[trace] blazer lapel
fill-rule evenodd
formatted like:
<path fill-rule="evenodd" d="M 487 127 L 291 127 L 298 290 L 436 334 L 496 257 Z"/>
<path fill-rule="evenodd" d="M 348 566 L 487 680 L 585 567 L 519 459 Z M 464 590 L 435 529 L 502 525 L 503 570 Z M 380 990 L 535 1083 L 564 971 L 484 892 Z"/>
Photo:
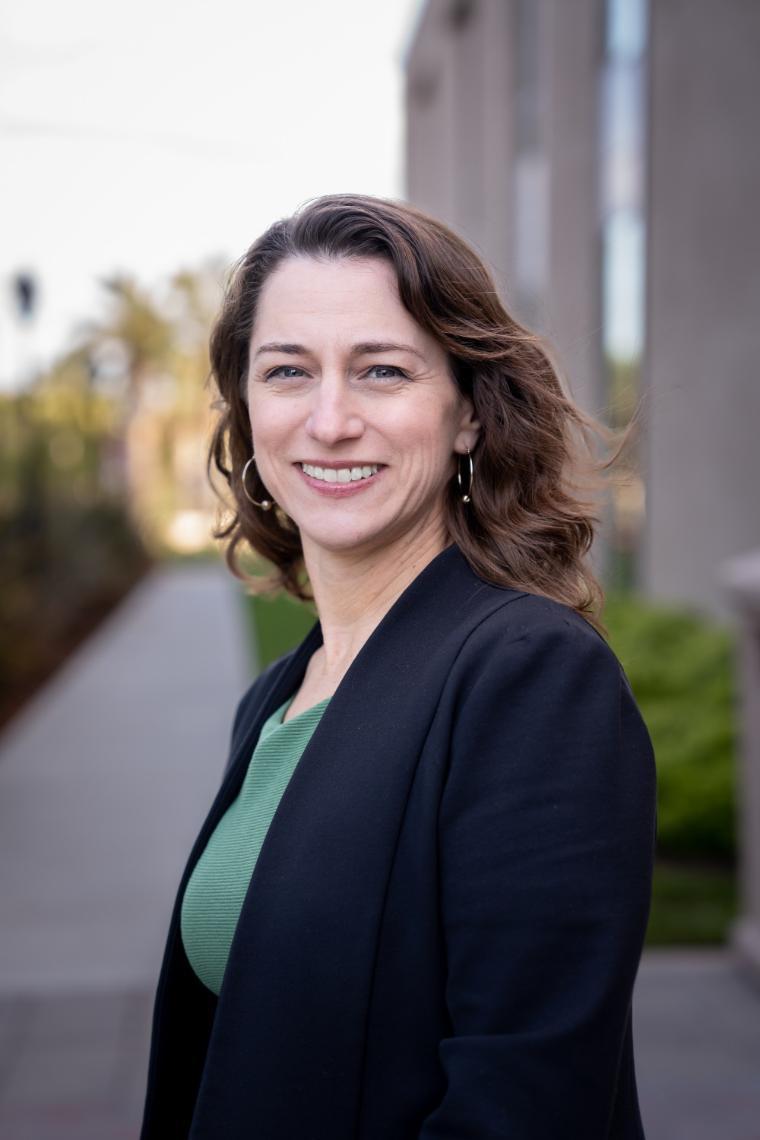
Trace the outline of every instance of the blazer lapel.
<path fill-rule="evenodd" d="M 165 952 L 155 998 L 151 1047 L 142 1137 L 186 1135 L 196 1098 L 195 1084 L 203 1067 L 216 1001 L 195 976 L 186 958 L 180 932 L 181 907 L 187 882 L 214 829 L 237 795 L 262 724 L 300 682 L 310 655 L 321 641 L 321 632 L 317 624 L 293 654 L 274 670 L 268 685 L 243 712 L 233 738 L 227 772 L 189 856 L 179 885 L 169 927 Z"/>
<path fill-rule="evenodd" d="M 290 656 L 284 668 L 278 669 L 264 694 L 244 712 L 233 741 L 225 779 L 220 791 L 222 814 L 237 795 L 262 726 L 268 718 L 298 687 L 304 675 L 309 658 L 322 642 L 321 628 L 317 622 L 309 632 L 304 640 Z M 205 847 L 206 837 L 200 850 Z M 212 828 L 217 825 L 215 818 Z"/>
<path fill-rule="evenodd" d="M 453 657 L 461 644 L 461 619 L 471 617 L 473 597 L 484 588 L 453 545 L 436 557 L 407 588 L 365 644 L 331 700 L 282 797 L 257 861 L 233 943 L 210 1040 L 191 1138 L 224 1136 L 229 1140 L 255 1133 L 272 1138 L 303 1135 L 307 1120 L 330 1121 L 330 1140 L 355 1136 L 366 1017 L 386 884 L 411 783 Z M 241 738 L 230 784 L 238 785 L 261 722 L 293 691 L 322 635 L 316 626 Z M 308 1135 L 323 1137 L 318 1127 Z"/>

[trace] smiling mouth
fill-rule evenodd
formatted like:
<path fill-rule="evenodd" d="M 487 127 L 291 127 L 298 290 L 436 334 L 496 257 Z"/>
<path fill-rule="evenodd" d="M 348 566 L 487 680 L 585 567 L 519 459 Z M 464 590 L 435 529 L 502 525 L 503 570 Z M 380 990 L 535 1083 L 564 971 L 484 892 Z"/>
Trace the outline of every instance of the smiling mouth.
<path fill-rule="evenodd" d="M 319 466 L 301 462 L 299 465 L 304 473 L 312 478 L 328 483 L 335 483 L 346 484 L 364 481 L 377 473 L 380 468 L 379 464 L 335 468 Z"/>

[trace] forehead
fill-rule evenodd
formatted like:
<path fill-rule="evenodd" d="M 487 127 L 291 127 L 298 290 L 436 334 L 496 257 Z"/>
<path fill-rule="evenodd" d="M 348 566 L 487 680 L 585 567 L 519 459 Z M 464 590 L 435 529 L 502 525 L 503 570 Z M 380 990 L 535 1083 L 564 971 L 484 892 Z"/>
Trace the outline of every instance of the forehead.
<path fill-rule="evenodd" d="M 260 294 L 252 332 L 252 344 L 272 339 L 305 342 L 331 335 L 352 336 L 359 340 L 388 339 L 391 334 L 410 338 L 421 348 L 429 348 L 436 343 L 417 323 L 400 302 L 395 271 L 390 264 L 379 258 L 346 258 L 325 260 L 308 257 L 295 257 L 285 260 L 267 279 Z"/>

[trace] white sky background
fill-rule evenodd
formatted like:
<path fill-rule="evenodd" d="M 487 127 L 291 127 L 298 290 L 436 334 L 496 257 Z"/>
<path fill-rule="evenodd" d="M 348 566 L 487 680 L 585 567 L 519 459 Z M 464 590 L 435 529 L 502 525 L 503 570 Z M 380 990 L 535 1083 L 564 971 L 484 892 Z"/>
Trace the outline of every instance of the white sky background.
<path fill-rule="evenodd" d="M 97 279 L 124 270 L 150 286 L 182 267 L 194 268 L 213 255 L 234 260 L 269 223 L 316 194 L 351 191 L 401 197 L 403 193 L 403 58 L 420 6 L 419 0 L 277 0 L 134 0 L 118 5 L 100 0 L 17 0 L 4 6 L 0 28 L 0 387 L 16 386 L 22 376 L 69 345 L 77 321 L 103 311 Z M 14 316 L 9 284 L 15 271 L 31 269 L 42 288 L 37 319 L 23 329 Z"/>

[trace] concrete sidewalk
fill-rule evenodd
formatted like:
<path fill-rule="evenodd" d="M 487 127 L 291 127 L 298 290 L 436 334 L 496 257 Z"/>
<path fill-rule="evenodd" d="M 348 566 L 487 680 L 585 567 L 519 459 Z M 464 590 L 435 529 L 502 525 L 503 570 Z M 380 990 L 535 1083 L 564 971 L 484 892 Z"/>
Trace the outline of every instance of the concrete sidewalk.
<path fill-rule="evenodd" d="M 234 708 L 249 679 L 242 611 L 235 585 L 220 565 L 163 567 L 149 574 L 0 737 L 0 903 L 3 932 L 0 942 L 0 1136 L 5 1140 L 107 1140 L 134 1136 L 143 1098 L 150 1012 L 170 911 L 182 866 L 223 772 Z"/>
<path fill-rule="evenodd" d="M 646 1140 L 760 1140 L 760 989 L 757 978 L 747 976 L 729 950 L 662 950 L 646 951 L 641 964 L 634 993 L 633 1025 L 638 1089 Z"/>
<path fill-rule="evenodd" d="M 742 977 L 729 952 L 657 951 L 644 955 L 637 983 L 634 1006 L 634 1028 L 639 1095 L 647 1140 L 760 1140 L 760 994 Z M 144 1092 L 153 991 L 70 992 L 19 996 L 0 1002 L 0 1137 L 4 1140 L 137 1140 Z"/>
<path fill-rule="evenodd" d="M 241 612 L 234 585 L 220 566 L 163 568 L 146 579 L 0 738 L 0 1088 L 0 1140 L 137 1140 L 143 1100 L 152 1002 L 170 910 L 184 860 L 221 776 L 235 704 L 248 679 Z M 642 1115 L 648 1140 L 760 1140 L 760 991 L 741 975 L 729 952 L 660 952 L 645 953 L 635 989 L 634 1028 Z"/>

